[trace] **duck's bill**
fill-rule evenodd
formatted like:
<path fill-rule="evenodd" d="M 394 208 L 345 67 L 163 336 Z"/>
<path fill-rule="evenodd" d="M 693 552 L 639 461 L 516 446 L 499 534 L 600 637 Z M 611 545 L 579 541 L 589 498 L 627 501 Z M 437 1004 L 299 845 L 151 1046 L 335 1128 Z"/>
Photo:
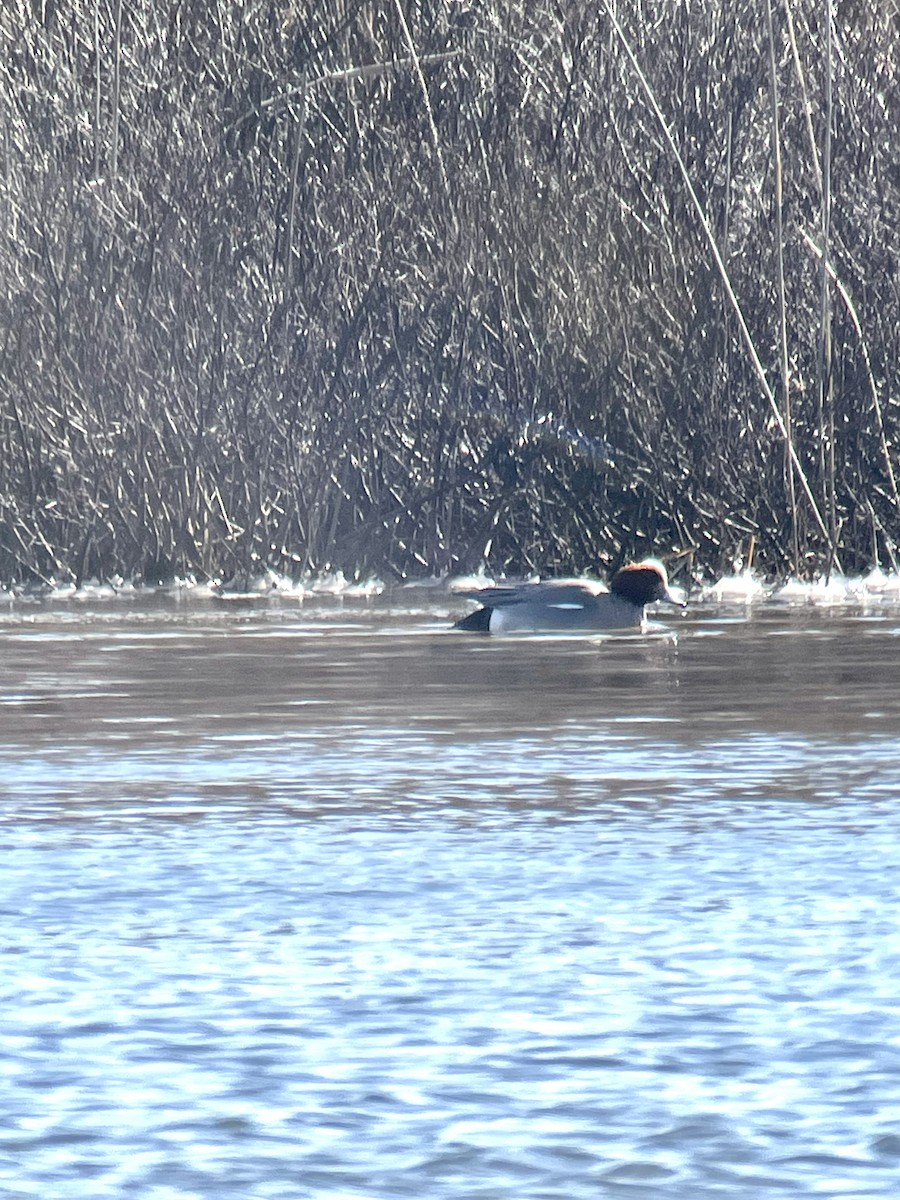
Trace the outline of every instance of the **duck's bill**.
<path fill-rule="evenodd" d="M 685 608 L 688 604 L 683 590 L 677 587 L 669 586 L 662 598 L 663 601 L 677 607 Z"/>

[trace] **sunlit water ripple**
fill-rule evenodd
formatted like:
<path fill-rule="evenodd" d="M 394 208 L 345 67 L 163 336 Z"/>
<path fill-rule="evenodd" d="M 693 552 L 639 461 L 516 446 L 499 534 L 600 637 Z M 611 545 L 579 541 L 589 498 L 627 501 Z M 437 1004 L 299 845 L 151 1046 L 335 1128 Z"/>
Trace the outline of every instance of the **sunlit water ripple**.
<path fill-rule="evenodd" d="M 4 1021 L 0 1030 L 0 1193 L 5 1197 L 275 1198 L 339 1200 L 638 1197 L 896 1197 L 900 1183 L 900 884 L 897 614 L 736 614 L 700 607 L 649 638 L 492 640 L 447 633 L 445 611 L 359 606 L 130 607 L 126 610 L 11 611 L 0 620 L 0 835 Z"/>

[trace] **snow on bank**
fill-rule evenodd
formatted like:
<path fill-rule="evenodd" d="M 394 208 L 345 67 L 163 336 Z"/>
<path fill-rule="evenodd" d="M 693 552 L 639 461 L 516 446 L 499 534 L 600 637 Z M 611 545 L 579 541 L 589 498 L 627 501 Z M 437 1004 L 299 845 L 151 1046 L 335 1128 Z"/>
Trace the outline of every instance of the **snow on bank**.
<path fill-rule="evenodd" d="M 228 580 L 198 581 L 192 577 L 178 578 L 166 584 L 135 583 L 116 577 L 106 580 L 91 580 L 78 585 L 70 581 L 0 587 L 0 606 L 34 603 L 92 603 L 160 596 L 188 600 L 249 601 L 269 599 L 300 602 L 316 599 L 372 599 L 392 590 L 380 579 L 348 580 L 341 571 L 293 578 L 269 570 Z M 807 582 L 793 578 L 773 583 L 748 568 L 710 582 L 676 588 L 688 603 L 720 606 L 728 608 L 756 606 L 807 607 L 829 609 L 840 607 L 885 607 L 900 605 L 900 571 L 888 573 L 874 567 L 867 575 L 847 576 L 836 574 Z M 394 585 L 394 592 L 419 592 L 434 599 L 450 597 L 461 589 L 486 586 L 497 581 L 486 573 L 463 577 L 425 577 Z"/>

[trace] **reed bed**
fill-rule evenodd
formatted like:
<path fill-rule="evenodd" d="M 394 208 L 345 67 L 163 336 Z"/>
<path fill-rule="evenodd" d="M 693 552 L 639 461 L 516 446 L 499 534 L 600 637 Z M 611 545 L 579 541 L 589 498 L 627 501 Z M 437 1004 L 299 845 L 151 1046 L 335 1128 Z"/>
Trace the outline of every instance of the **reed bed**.
<path fill-rule="evenodd" d="M 320 3 L 81 0 L 9 0 L 0 13 L 0 90 L 5 117 L 0 152 L 0 580 L 235 575 L 261 569 L 406 575 L 490 567 L 514 572 L 612 565 L 626 554 L 688 552 L 696 569 L 727 570 L 752 543 L 758 565 L 775 574 L 859 570 L 896 554 L 898 425 L 900 28 L 894 4 L 771 0 L 606 0 L 572 3 L 324 0 Z"/>

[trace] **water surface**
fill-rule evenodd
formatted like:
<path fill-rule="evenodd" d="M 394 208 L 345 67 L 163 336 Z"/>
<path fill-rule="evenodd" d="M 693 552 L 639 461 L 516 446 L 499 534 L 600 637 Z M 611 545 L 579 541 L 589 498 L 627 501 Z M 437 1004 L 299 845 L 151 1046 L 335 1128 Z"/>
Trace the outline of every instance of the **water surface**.
<path fill-rule="evenodd" d="M 92 606 L 10 604 L 0 616 L 0 936 L 4 1020 L 0 1030 L 0 1190 L 5 1197 L 304 1198 L 346 1200 L 637 1197 L 894 1197 L 900 1185 L 900 885 L 900 715 L 896 684 L 900 612 L 688 609 L 648 637 L 491 639 L 448 632 L 449 603 L 399 593 L 378 600 L 245 603 L 142 598 Z"/>

